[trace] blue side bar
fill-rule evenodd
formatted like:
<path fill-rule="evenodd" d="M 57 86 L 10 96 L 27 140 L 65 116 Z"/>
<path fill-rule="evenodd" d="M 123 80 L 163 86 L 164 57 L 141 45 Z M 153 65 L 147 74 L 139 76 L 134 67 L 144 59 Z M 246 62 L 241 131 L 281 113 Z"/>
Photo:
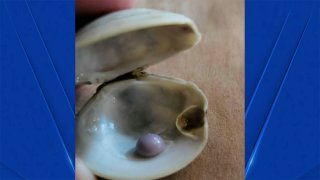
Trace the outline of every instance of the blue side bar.
<path fill-rule="evenodd" d="M 290 63 L 300 40 L 307 23 L 308 19 L 310 15 L 303 12 L 295 11 L 290 11 L 287 15 L 275 44 L 268 60 L 265 66 L 265 68 L 260 78 L 253 94 L 251 98 L 245 113 L 245 126 L 247 130 L 245 134 L 246 138 L 245 147 L 246 145 L 246 163 L 248 159 L 257 140 L 257 136 L 260 132 L 274 100 L 279 89 L 282 81 Z"/>
<path fill-rule="evenodd" d="M 267 22 L 280 12 L 287 14 L 286 19 L 282 22 L 275 20 L 274 23 L 279 25 L 265 24 L 265 29 L 279 28 L 282 23 L 277 39 L 274 44 L 268 43 L 272 50 L 266 63 L 251 63 L 254 59 L 250 58 L 246 58 L 246 89 L 251 91 L 250 95 L 246 96 L 247 105 L 245 117 L 245 148 L 246 161 L 245 178 L 249 180 L 258 180 L 271 179 L 275 180 L 294 179 L 302 179 L 315 180 L 320 179 L 320 1 L 289 2 L 273 1 L 255 1 L 246 1 L 246 31 L 252 32 L 250 28 L 254 28 L 255 24 L 261 21 Z M 253 50 L 258 46 L 265 46 L 263 39 L 270 38 L 267 36 L 251 36 L 246 33 L 246 56 L 250 57 L 251 51 L 255 56 L 257 61 L 266 57 L 266 54 L 261 53 L 260 56 Z M 262 12 L 260 11 L 255 17 L 248 17 L 249 14 L 253 15 L 260 8 L 273 7 L 279 8 L 271 8 Z M 263 69 L 263 71 L 253 70 L 249 68 Z M 272 33 L 271 40 L 276 33 Z M 250 79 L 252 76 L 254 80 Z M 257 76 L 259 80 L 256 81 Z"/>
<path fill-rule="evenodd" d="M 0 5 L 1 23 L 0 34 L 0 103 L 0 179 L 74 179 L 74 53 L 74 1 L 51 1 L 1 0 Z"/>

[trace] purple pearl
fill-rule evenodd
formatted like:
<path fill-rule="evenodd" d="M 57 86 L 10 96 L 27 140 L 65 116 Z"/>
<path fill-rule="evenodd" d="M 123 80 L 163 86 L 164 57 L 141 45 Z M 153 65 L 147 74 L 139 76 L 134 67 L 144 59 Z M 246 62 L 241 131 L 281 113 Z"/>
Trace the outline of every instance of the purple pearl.
<path fill-rule="evenodd" d="M 165 143 L 161 137 L 155 134 L 148 133 L 148 134 L 141 136 L 138 140 L 136 146 L 137 153 L 142 156 L 149 157 L 151 157 L 157 155 L 162 152 L 165 148 Z"/>

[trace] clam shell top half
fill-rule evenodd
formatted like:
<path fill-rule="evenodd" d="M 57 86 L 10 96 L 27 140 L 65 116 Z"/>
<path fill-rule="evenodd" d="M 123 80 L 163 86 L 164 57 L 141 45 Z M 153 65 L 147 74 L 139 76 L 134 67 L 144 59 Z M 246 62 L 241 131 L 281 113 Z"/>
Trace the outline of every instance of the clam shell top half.
<path fill-rule="evenodd" d="M 185 167 L 199 155 L 207 142 L 208 128 L 206 113 L 208 104 L 205 96 L 199 88 L 191 82 L 167 76 L 152 74 L 137 77 L 111 81 L 123 74 L 151 65 L 168 57 L 178 52 L 194 46 L 200 39 L 200 35 L 194 23 L 187 17 L 177 14 L 155 10 L 145 9 L 134 9 L 122 11 L 105 16 L 84 27 L 77 35 L 76 42 L 76 73 L 77 83 L 89 82 L 93 83 L 106 82 L 80 111 L 76 116 L 76 153 L 85 163 L 93 173 L 101 177 L 112 179 L 157 179 L 171 174 Z M 165 150 L 157 156 L 149 158 L 142 158 L 135 153 L 135 146 L 138 138 L 147 133 L 154 133 L 159 135 L 164 139 L 166 146 Z"/>
<path fill-rule="evenodd" d="M 139 68 L 143 68 L 156 63 L 183 50 L 190 48 L 199 42 L 201 36 L 192 20 L 184 16 L 177 14 L 155 10 L 147 9 L 133 9 L 129 10 L 125 10 L 107 15 L 98 19 L 85 27 L 76 34 L 76 83 L 90 82 L 93 83 L 99 83 L 111 80 L 121 75 Z"/>

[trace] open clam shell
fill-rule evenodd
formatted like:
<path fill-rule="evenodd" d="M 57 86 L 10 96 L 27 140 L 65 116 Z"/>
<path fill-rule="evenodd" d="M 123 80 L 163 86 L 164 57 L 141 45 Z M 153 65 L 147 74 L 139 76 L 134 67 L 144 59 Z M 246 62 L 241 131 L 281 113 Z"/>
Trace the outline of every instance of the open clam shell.
<path fill-rule="evenodd" d="M 133 9 L 118 12 L 102 17 L 85 27 L 77 33 L 76 42 L 76 83 L 104 83 L 98 89 L 96 94 L 83 107 L 76 116 L 76 153 L 95 174 L 102 177 L 112 179 L 155 179 L 169 175 L 183 168 L 198 156 L 207 142 L 208 126 L 206 118 L 207 100 L 201 90 L 193 83 L 180 79 L 159 75 L 144 73 L 142 69 L 197 44 L 200 39 L 200 34 L 192 20 L 182 15 L 150 9 Z M 135 146 L 138 138 L 147 133 L 154 133 L 165 139 L 166 149 L 155 157 L 145 158 L 136 155 Z"/>

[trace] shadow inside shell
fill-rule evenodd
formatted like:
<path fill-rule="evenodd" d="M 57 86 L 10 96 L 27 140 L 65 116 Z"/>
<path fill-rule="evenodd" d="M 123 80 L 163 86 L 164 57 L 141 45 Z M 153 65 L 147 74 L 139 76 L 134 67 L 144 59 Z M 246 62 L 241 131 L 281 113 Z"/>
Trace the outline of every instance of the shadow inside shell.
<path fill-rule="evenodd" d="M 175 120 L 175 118 L 178 114 L 178 112 L 182 111 L 185 103 L 185 97 L 181 92 L 177 91 L 171 91 L 162 87 L 157 86 L 153 86 L 153 87 L 141 85 L 137 87 L 133 86 L 120 92 L 117 96 L 118 102 L 122 104 L 122 106 L 118 106 L 118 115 L 119 119 L 115 122 L 117 126 L 119 131 L 124 134 L 131 137 L 137 138 L 144 134 L 149 133 L 153 133 L 158 134 L 162 133 L 170 128 Z M 172 113 L 176 111 L 176 115 Z"/>
<path fill-rule="evenodd" d="M 135 148 L 132 148 L 132 149 L 128 151 L 125 155 L 129 160 L 136 161 L 144 161 L 154 158 L 152 157 L 144 157 L 138 154 Z"/>

